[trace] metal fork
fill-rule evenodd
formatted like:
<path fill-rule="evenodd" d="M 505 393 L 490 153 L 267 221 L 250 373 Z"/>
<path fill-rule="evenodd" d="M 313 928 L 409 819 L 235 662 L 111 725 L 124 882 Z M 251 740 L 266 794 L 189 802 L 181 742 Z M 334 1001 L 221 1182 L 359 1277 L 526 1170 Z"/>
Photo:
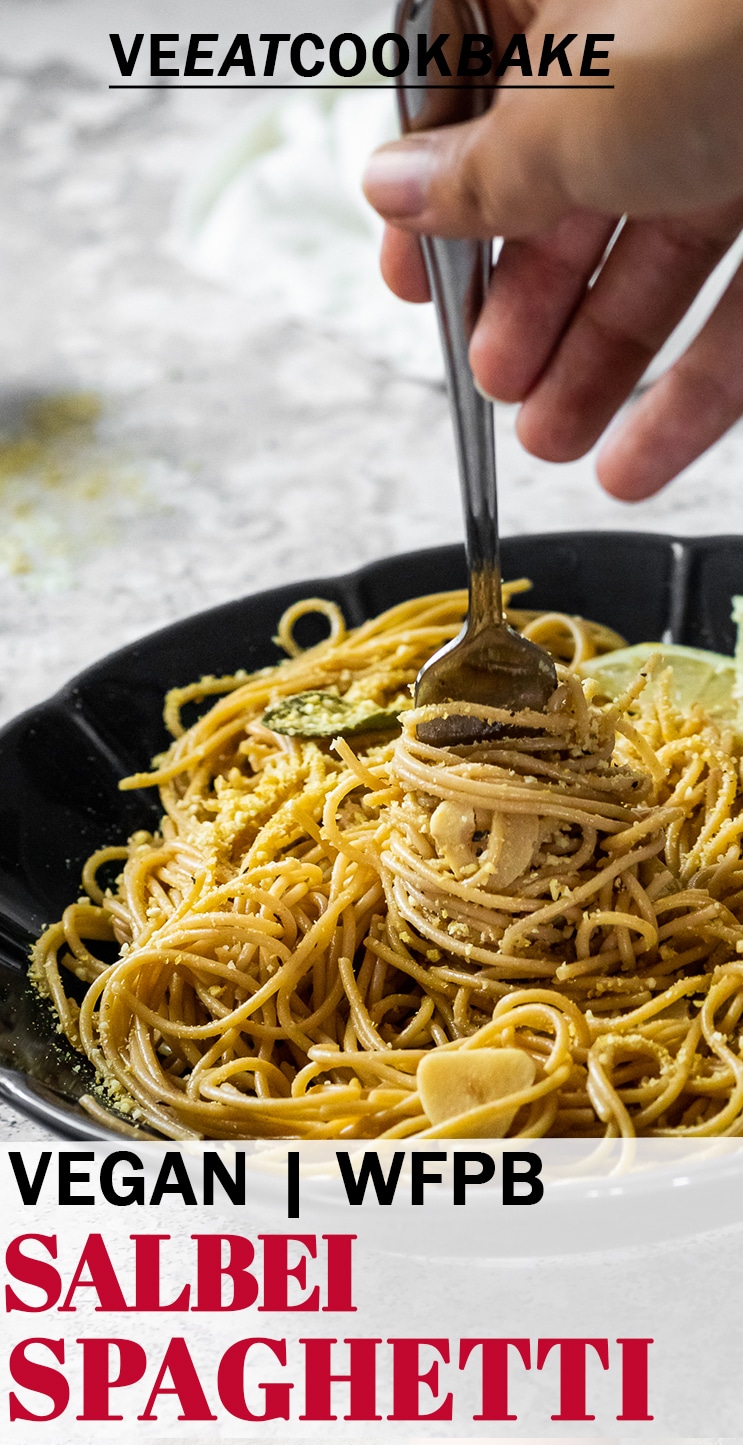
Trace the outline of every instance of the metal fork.
<path fill-rule="evenodd" d="M 491 271 L 492 244 L 477 241 L 423 237 L 422 246 L 441 335 L 465 516 L 469 580 L 469 608 L 463 631 L 425 664 L 416 681 L 416 706 L 469 701 L 515 712 L 524 709 L 543 711 L 558 682 L 550 654 L 521 636 L 506 623 L 503 615 L 497 508 L 497 489 L 493 408 L 475 388 L 468 357 L 471 338 L 485 299 Z M 446 47 L 452 78 L 413 86 L 402 77 L 397 84 L 402 131 L 405 135 L 474 119 L 489 109 L 493 87 L 486 83 L 456 77 L 462 38 L 465 34 L 493 35 L 489 15 L 479 0 L 401 0 L 396 13 L 395 30 L 409 41 L 411 55 L 416 55 L 418 34 L 449 36 Z M 455 714 L 419 723 L 418 736 L 424 741 L 444 746 L 475 741 L 493 731 L 476 718 Z"/>

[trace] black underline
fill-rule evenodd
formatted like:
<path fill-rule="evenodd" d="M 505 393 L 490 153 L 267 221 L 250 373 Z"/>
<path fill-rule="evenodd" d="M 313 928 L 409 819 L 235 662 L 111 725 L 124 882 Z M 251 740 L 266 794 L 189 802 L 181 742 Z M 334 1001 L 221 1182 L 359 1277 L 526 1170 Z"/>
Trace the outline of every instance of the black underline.
<path fill-rule="evenodd" d="M 556 89 L 587 90 L 614 90 L 614 84 L 548 84 L 506 83 L 487 85 L 460 85 L 426 84 L 401 86 L 380 84 L 328 83 L 301 84 L 223 84 L 217 83 L 203 84 L 183 82 L 179 83 L 122 83 L 110 84 L 108 88 L 114 90 L 170 89 L 279 91 L 288 90 L 304 91 L 311 90 L 464 90 L 490 90 L 519 89 L 552 90 Z"/>

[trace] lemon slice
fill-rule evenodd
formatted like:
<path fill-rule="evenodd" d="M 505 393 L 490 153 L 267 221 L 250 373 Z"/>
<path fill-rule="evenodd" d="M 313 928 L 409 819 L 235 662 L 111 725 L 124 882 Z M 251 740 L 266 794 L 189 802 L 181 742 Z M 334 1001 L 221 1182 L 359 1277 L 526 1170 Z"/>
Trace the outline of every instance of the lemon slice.
<path fill-rule="evenodd" d="M 717 723 L 731 725 L 739 736 L 743 738 L 743 708 L 741 704 L 740 674 L 734 658 L 705 650 L 673 644 L 642 643 L 594 658 L 580 665 L 577 670 L 581 677 L 594 679 L 600 686 L 601 693 L 612 699 L 618 697 L 652 656 L 658 653 L 663 661 L 660 670 L 669 666 L 673 673 L 672 700 L 684 711 L 696 703 Z M 652 696 L 653 680 L 648 688 Z"/>

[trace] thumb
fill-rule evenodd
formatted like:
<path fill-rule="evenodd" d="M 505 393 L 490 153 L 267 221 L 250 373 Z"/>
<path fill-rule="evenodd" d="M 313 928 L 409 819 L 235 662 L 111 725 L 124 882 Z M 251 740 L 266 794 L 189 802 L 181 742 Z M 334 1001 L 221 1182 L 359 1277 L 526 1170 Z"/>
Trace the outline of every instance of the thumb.
<path fill-rule="evenodd" d="M 365 195 L 387 220 L 401 228 L 435 236 L 486 238 L 497 235 L 515 239 L 549 229 L 571 211 L 589 209 L 607 217 L 626 212 L 634 216 L 677 215 L 739 196 L 743 163 L 743 124 L 740 101 L 740 73 L 743 60 L 743 8 L 726 0 L 681 0 L 655 5 L 639 0 L 553 0 L 539 16 L 559 34 L 562 10 L 579 30 L 575 12 L 616 44 L 612 62 L 612 84 L 607 88 L 584 85 L 552 88 L 549 77 L 527 90 L 502 89 L 488 113 L 476 121 L 410 136 L 375 153 L 365 176 Z"/>
<path fill-rule="evenodd" d="M 388 223 L 423 234 L 488 239 L 494 236 L 523 236 L 546 229 L 577 206 L 562 176 L 551 98 L 547 92 L 536 92 L 515 106 L 505 96 L 482 119 L 413 135 L 377 150 L 368 163 L 363 182 L 366 197 Z M 560 125 L 562 134 L 568 122 L 564 95 Z"/>

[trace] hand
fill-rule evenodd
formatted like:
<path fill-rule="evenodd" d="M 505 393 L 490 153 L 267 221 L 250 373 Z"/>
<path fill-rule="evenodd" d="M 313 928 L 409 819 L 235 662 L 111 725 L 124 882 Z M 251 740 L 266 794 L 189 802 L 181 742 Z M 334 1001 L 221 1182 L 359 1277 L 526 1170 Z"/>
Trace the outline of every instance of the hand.
<path fill-rule="evenodd" d="M 537 54 L 545 32 L 615 34 L 610 63 L 614 90 L 503 91 L 482 120 L 402 140 L 371 157 L 365 184 L 367 196 L 389 223 L 382 252 L 382 270 L 391 289 L 409 302 L 430 299 L 417 233 L 506 238 L 470 351 L 476 383 L 493 398 L 520 403 L 518 436 L 529 451 L 550 461 L 572 461 L 593 447 L 743 226 L 743 109 L 739 91 L 743 66 L 743 7 L 722 0 L 521 0 L 517 8 L 489 0 L 501 34 L 523 28 L 526 9 Z M 598 477 L 608 491 L 627 501 L 651 496 L 720 437 L 743 414 L 743 274 L 738 272 L 708 323 L 680 360 L 638 401 L 604 444 L 598 459 Z M 607 255 L 622 216 L 626 219 Z"/>

